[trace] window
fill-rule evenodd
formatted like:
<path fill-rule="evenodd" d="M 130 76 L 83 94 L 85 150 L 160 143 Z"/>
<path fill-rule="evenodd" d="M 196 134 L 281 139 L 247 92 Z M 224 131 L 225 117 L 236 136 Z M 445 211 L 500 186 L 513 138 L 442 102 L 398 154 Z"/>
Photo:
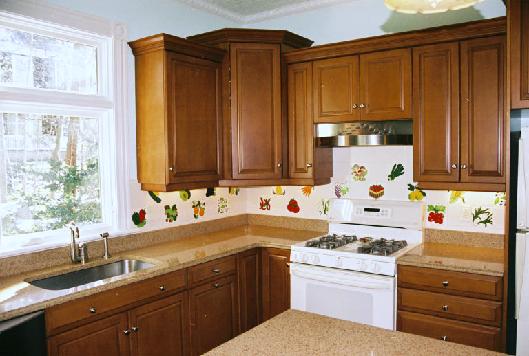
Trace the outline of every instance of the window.
<path fill-rule="evenodd" d="M 103 26 L 104 30 L 83 31 L 59 24 L 0 11 L 0 256 L 60 245 L 68 244 L 65 226 L 73 221 L 81 228 L 82 236 L 90 236 L 104 231 L 119 229 L 120 223 L 117 212 L 126 195 L 119 196 L 119 181 L 123 176 L 126 160 L 116 160 L 116 154 L 124 144 L 124 135 L 116 136 L 122 126 L 119 115 L 124 112 L 118 95 L 125 88 L 118 75 L 113 75 L 116 69 L 122 69 L 124 40 L 117 38 Z M 93 25 L 94 21 L 85 21 L 70 12 L 63 17 L 70 22 Z M 42 15 L 42 8 L 35 12 Z M 26 3 L 23 8 L 32 7 Z"/>

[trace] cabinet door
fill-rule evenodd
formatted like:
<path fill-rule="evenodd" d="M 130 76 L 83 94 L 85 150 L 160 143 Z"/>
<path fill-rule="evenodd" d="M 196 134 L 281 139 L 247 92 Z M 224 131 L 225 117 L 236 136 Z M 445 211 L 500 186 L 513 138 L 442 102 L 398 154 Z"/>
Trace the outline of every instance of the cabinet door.
<path fill-rule="evenodd" d="M 459 43 L 448 43 L 413 48 L 414 120 L 413 124 L 414 132 L 414 180 L 418 182 L 459 182 L 459 176 L 459 53 Z"/>
<path fill-rule="evenodd" d="M 129 354 L 129 336 L 124 333 L 128 329 L 127 324 L 127 317 L 126 313 L 122 313 L 93 322 L 66 332 L 53 336 L 48 339 L 48 352 L 50 356 L 77 356 L 81 355 L 92 356 L 106 355 L 104 356 L 125 356 Z"/>
<path fill-rule="evenodd" d="M 129 323 L 131 330 L 131 355 L 136 356 L 140 356 L 147 355 L 152 356 L 175 355 L 186 355 L 188 346 L 189 335 L 186 299 L 186 293 L 180 293 L 175 295 L 144 305 L 132 310 L 129 314 Z"/>
<path fill-rule="evenodd" d="M 365 54 L 360 56 L 360 95 L 361 119 L 368 120 L 410 119 L 412 110 L 411 105 L 411 49 L 398 49 L 394 50 Z"/>
<path fill-rule="evenodd" d="M 511 108 L 516 109 L 529 108 L 529 1 L 523 0 L 510 0 L 508 7 L 510 52 L 511 69 Z"/>
<path fill-rule="evenodd" d="M 178 183 L 185 182 L 194 183 L 207 181 L 216 182 L 220 176 L 220 109 L 219 64 L 209 61 L 170 53 L 167 57 L 168 62 L 167 123 L 167 138 L 169 154 L 169 161 L 168 174 L 170 183 Z M 151 139 L 163 139 L 154 137 Z"/>
<path fill-rule="evenodd" d="M 260 282 L 259 257 L 259 250 L 257 248 L 238 254 L 238 266 L 239 306 L 240 314 L 241 332 L 244 332 L 258 325 L 260 321 L 260 290 L 259 286 Z"/>
<path fill-rule="evenodd" d="M 323 60 L 314 62 L 313 67 L 314 121 L 322 123 L 329 122 L 346 122 L 360 119 L 360 112 L 358 107 L 359 93 L 359 76 L 358 72 L 359 68 L 359 61 L 358 56 L 343 57 Z"/>
<path fill-rule="evenodd" d="M 235 276 L 229 276 L 199 286 L 190 290 L 190 318 L 191 332 L 192 354 L 197 355 L 204 353 L 236 336 L 238 333 L 237 281 Z"/>
<path fill-rule="evenodd" d="M 505 63 L 504 36 L 496 36 L 465 41 L 461 42 L 461 181 L 475 183 L 505 183 L 504 173 L 505 119 L 504 93 Z"/>
<path fill-rule="evenodd" d="M 289 177 L 294 178 L 312 178 L 313 174 L 314 136 L 312 109 L 312 63 L 301 63 L 288 66 L 288 112 L 289 154 Z"/>
<path fill-rule="evenodd" d="M 238 43 L 230 45 L 231 71 L 231 83 L 232 155 L 233 179 L 267 179 L 282 178 L 282 138 L 280 46 L 278 45 L 243 43 Z"/>
<path fill-rule="evenodd" d="M 262 304 L 263 321 L 267 320 L 280 313 L 290 308 L 290 275 L 289 270 L 290 250 L 286 250 L 274 248 L 263 248 L 262 253 Z"/>

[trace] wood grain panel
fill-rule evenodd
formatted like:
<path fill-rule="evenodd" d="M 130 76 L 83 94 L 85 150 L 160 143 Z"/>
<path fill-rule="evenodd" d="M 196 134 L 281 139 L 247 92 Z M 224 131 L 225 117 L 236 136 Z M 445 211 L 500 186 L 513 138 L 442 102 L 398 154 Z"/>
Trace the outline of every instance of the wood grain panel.
<path fill-rule="evenodd" d="M 262 263 L 262 304 L 263 302 L 262 311 L 263 316 L 261 320 L 265 321 L 290 308 L 290 275 L 289 271 L 290 251 L 276 248 L 263 248 L 261 257 Z"/>
<path fill-rule="evenodd" d="M 238 255 L 238 276 L 240 323 L 241 332 L 244 332 L 256 326 L 260 323 L 260 315 L 261 301 L 260 294 L 261 290 L 260 285 L 260 264 L 259 262 L 260 250 L 256 248 L 243 252 Z"/>

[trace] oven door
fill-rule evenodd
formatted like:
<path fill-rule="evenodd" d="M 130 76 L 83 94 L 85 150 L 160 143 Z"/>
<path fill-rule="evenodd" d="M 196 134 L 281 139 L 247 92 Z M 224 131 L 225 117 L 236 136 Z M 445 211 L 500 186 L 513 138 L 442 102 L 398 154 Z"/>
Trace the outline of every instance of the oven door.
<path fill-rule="evenodd" d="M 314 266 L 292 263 L 290 267 L 291 279 L 291 308 L 336 318 L 388 329 L 395 330 L 395 277 L 374 275 L 366 273 Z"/>

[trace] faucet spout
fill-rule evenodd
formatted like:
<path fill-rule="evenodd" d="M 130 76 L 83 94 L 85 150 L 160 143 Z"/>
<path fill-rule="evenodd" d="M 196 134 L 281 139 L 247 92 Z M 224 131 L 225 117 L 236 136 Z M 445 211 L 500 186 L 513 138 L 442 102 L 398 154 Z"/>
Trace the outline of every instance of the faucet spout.
<path fill-rule="evenodd" d="M 70 235 L 71 239 L 70 244 L 70 255 L 72 263 L 77 263 L 81 261 L 79 250 L 79 246 L 77 241 L 79 238 L 79 228 L 72 222 L 69 227 L 70 229 Z"/>

